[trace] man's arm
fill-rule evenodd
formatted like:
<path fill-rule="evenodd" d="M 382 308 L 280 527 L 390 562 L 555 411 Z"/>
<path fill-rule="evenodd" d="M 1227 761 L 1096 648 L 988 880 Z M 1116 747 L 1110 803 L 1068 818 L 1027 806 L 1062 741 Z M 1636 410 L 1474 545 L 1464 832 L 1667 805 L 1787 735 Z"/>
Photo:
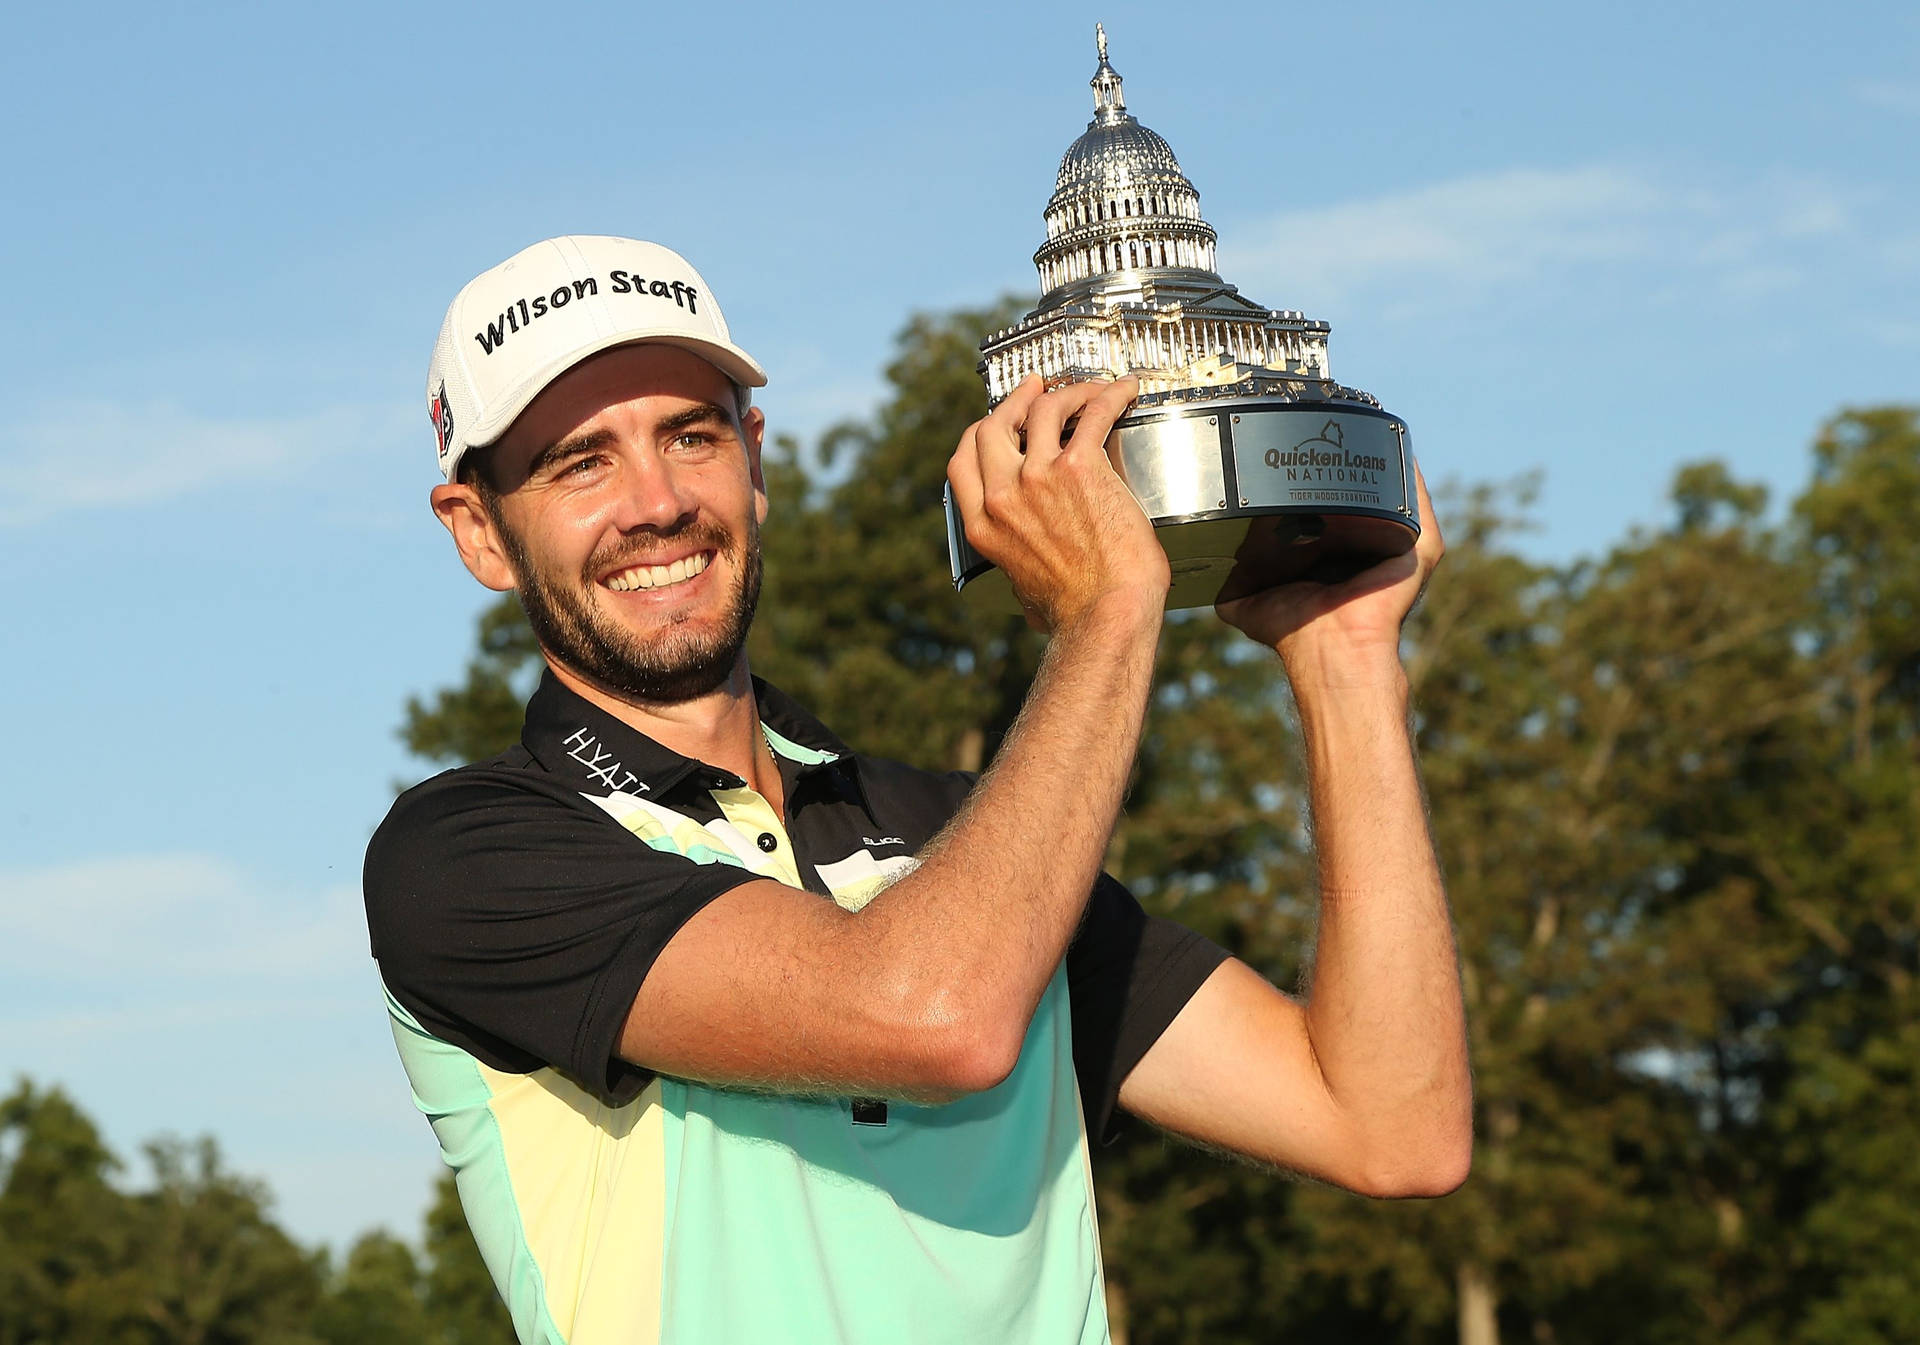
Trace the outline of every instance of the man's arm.
<path fill-rule="evenodd" d="M 1043 395 L 1036 378 L 967 433 L 949 468 L 955 499 L 974 544 L 1007 572 L 1034 622 L 1053 633 L 1043 664 L 1018 721 L 963 810 L 923 853 L 921 865 L 857 915 L 775 882 L 748 882 L 711 901 L 677 932 L 647 972 L 620 1037 L 621 1058 L 663 1073 L 725 1084 L 941 1099 L 990 1087 L 1012 1070 L 1033 1013 L 1073 934 L 1111 833 L 1143 721 L 1169 572 L 1150 524 L 1105 457 L 1106 431 L 1133 397 L 1133 384 L 1081 384 Z M 1062 425 L 1077 414 L 1079 426 L 1063 449 Z"/>
<path fill-rule="evenodd" d="M 1320 916 L 1310 993 L 1302 1006 L 1236 960 L 1217 969 L 1121 1086 L 1121 1106 L 1176 1133 L 1373 1195 L 1434 1195 L 1464 1181 L 1472 1148 L 1471 1089 L 1457 961 L 1446 899 L 1430 838 L 1408 728 L 1407 683 L 1397 655 L 1399 626 L 1443 549 L 1422 482 L 1423 533 L 1418 551 L 1332 589 L 1296 585 L 1223 607 L 1221 615 L 1281 653 L 1298 703 L 1309 776 L 1320 885 Z"/>

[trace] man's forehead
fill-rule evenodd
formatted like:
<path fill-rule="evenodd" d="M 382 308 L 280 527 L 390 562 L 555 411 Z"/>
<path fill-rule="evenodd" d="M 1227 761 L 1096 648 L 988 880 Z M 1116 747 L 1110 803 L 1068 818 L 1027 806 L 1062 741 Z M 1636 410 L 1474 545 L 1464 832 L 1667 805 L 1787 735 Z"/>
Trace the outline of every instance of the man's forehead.
<path fill-rule="evenodd" d="M 534 451 L 588 427 L 607 416 L 637 410 L 649 420 L 662 420 L 702 405 L 719 408 L 727 420 L 733 419 L 734 385 L 716 367 L 691 352 L 661 343 L 620 347 L 590 357 L 557 378 L 534 399 L 501 440 L 501 449 Z"/>

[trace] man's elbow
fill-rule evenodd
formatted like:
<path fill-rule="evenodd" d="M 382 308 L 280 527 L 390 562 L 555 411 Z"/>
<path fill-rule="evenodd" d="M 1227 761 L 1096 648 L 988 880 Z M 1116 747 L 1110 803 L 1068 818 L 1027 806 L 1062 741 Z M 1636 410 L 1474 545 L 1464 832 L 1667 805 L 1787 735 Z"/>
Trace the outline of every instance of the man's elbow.
<path fill-rule="evenodd" d="M 1447 1195 L 1460 1188 L 1470 1175 L 1473 1150 L 1471 1133 L 1465 1133 L 1398 1148 L 1392 1153 L 1382 1155 L 1362 1171 L 1350 1187 L 1360 1194 L 1383 1199 L 1433 1198 Z"/>
<path fill-rule="evenodd" d="M 1009 1050 L 998 1040 L 985 1039 L 986 1034 L 974 1034 L 976 1039 L 961 1042 L 941 1060 L 939 1084 L 942 1092 L 951 1093 L 952 1100 L 993 1089 L 1005 1081 L 1012 1073 L 1018 1059 L 1018 1049 Z"/>
<path fill-rule="evenodd" d="M 943 1104 L 997 1087 L 1012 1074 L 1024 1043 L 1025 1024 L 1011 1022 L 1006 1014 L 955 995 L 941 993 L 918 996 L 892 1035 L 897 1043 L 913 1043 L 903 1064 L 910 1093 L 918 1099 Z"/>

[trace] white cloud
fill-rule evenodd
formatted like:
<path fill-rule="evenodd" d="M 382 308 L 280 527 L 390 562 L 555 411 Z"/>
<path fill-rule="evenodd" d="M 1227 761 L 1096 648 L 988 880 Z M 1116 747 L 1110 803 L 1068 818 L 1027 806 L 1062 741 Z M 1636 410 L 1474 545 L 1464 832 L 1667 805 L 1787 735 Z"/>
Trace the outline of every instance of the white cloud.
<path fill-rule="evenodd" d="M 332 981 L 362 968 L 368 957 L 358 889 L 344 885 L 317 893 L 290 893 L 255 880 L 229 861 L 205 854 L 165 853 L 82 860 L 64 865 L 0 873 L 0 968 L 13 977 L 114 989 L 113 1004 L 129 986 L 191 981 L 204 991 L 225 983 Z M 218 995 L 169 1000 L 165 1012 L 192 1016 L 220 1012 Z M 69 1031 L 85 1026 L 77 1020 L 63 1023 Z"/>
<path fill-rule="evenodd" d="M 1904 273 L 1920 273 L 1920 232 L 1890 239 L 1883 247 L 1883 255 L 1888 265 L 1895 270 Z"/>
<path fill-rule="evenodd" d="M 47 409 L 0 433 L 0 468 L 8 487 L 0 502 L 0 527 L 28 524 L 72 510 L 125 507 L 157 503 L 236 479 L 284 473 L 303 462 L 338 456 L 342 448 L 364 442 L 367 432 L 365 418 L 340 411 L 283 419 L 211 418 L 164 405 L 132 406 L 87 401 Z"/>
<path fill-rule="evenodd" d="M 1608 165 L 1564 170 L 1520 169 L 1470 176 L 1409 191 L 1317 209 L 1287 212 L 1230 233 L 1231 246 L 1223 246 L 1222 268 L 1252 293 L 1309 294 L 1322 303 L 1361 289 L 1401 288 L 1411 300 L 1436 291 L 1475 292 L 1522 283 L 1549 271 L 1584 262 L 1617 260 L 1643 254 L 1654 246 L 1660 220 L 1676 208 L 1675 198 L 1641 175 Z"/>
<path fill-rule="evenodd" d="M 1875 80 L 1861 82 L 1854 87 L 1854 94 L 1861 101 L 1880 110 L 1903 114 L 1920 116 L 1920 82 L 1908 81 Z"/>
<path fill-rule="evenodd" d="M 1766 180 L 1721 190 L 1675 186 L 1651 171 L 1611 165 L 1591 165 L 1562 169 L 1519 169 L 1468 176 L 1400 193 L 1282 214 L 1227 230 L 1221 267 L 1255 297 L 1273 293 L 1312 312 L 1340 306 L 1353 295 L 1365 294 L 1398 311 L 1466 308 L 1523 293 L 1559 301 L 1561 286 L 1592 288 L 1596 274 L 1611 273 L 1646 296 L 1697 297 L 1710 293 L 1750 301 L 1781 296 L 1808 283 L 1822 250 L 1857 231 L 1857 201 L 1824 183 L 1807 180 Z"/>
<path fill-rule="evenodd" d="M 1793 198 L 1782 208 L 1774 231 L 1781 237 L 1791 239 L 1828 237 L 1846 232 L 1854 223 L 1854 212 L 1847 199 L 1819 184 L 1801 184 L 1793 189 Z"/>
<path fill-rule="evenodd" d="M 298 1237 L 344 1243 L 370 1224 L 414 1235 L 435 1168 L 432 1134 L 412 1107 L 393 1048 L 355 886 L 271 884 L 217 854 L 174 852 L 103 857 L 44 867 L 0 870 L 0 1092 L 18 1075 L 68 1090 L 125 1159 L 154 1133 L 214 1134 L 235 1171 L 264 1177 L 279 1199 L 284 1224 Z"/>
<path fill-rule="evenodd" d="M 1876 340 L 1886 345 L 1901 348 L 1920 348 L 1920 322 L 1895 319 L 1879 319 L 1867 323 L 1867 331 Z"/>

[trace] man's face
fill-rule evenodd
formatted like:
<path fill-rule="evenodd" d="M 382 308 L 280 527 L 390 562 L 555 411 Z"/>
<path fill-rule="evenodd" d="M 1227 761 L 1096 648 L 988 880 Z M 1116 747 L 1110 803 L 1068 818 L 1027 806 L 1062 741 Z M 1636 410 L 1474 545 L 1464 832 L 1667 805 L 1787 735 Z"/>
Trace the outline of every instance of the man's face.
<path fill-rule="evenodd" d="M 760 588 L 759 528 L 767 507 L 758 459 L 763 421 L 757 409 L 738 416 L 733 386 L 707 362 L 672 346 L 648 345 L 614 349 L 582 363 L 544 390 L 492 451 L 491 470 L 498 492 L 485 512 L 537 638 L 551 658 L 590 684 L 621 699 L 656 704 L 683 701 L 712 693 L 744 666 L 741 654 Z"/>

